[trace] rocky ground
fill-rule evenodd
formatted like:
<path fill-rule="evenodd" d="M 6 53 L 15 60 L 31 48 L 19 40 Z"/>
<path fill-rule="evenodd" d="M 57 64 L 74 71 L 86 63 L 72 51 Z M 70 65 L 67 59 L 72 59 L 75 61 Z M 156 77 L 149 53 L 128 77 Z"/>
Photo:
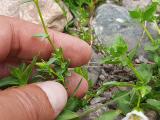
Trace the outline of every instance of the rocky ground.
<path fill-rule="evenodd" d="M 148 39 L 139 23 L 138 23 L 130 18 L 128 11 L 134 9 L 139 6 L 139 7 L 143 8 L 151 2 L 151 0 L 109 0 L 107 1 L 96 9 L 95 16 L 92 22 L 91 23 L 92 28 L 93 26 L 95 37 L 96 35 L 95 45 L 97 45 L 102 44 L 106 46 L 110 46 L 115 40 L 116 37 L 120 35 L 121 37 L 122 35 L 125 39 L 129 46 L 129 50 L 130 50 L 135 47 L 140 40 L 142 44 L 142 46 L 147 43 Z M 94 50 L 93 58 L 92 59 L 89 65 L 89 76 L 92 81 L 98 86 L 107 81 L 121 81 L 122 79 L 127 82 L 131 82 L 135 80 L 134 76 L 129 70 L 116 66 L 99 64 L 100 59 L 103 55 L 103 54 L 99 52 L 94 52 L 97 50 Z M 92 100 L 91 101 L 91 107 L 94 107 L 100 105 L 104 103 L 104 101 L 110 100 L 114 92 L 120 90 L 125 90 L 129 89 L 124 87 L 122 88 L 114 88 L 109 91 L 104 92 L 101 96 Z M 117 106 L 113 104 L 113 105 L 105 107 L 99 110 L 94 113 L 91 113 L 89 116 L 84 119 L 86 120 L 93 120 L 98 116 L 105 112 L 116 107 Z M 135 63 L 148 62 L 147 57 L 142 49 L 137 50 L 139 51 L 135 60 Z M 157 112 L 152 111 L 148 111 L 146 114 L 150 119 L 151 120 L 159 120 L 159 118 L 156 113 Z M 152 25 L 148 25 L 148 27 L 153 36 L 156 37 L 157 33 Z M 122 120 L 122 116 L 118 116 L 120 117 L 116 119 L 118 120 Z"/>

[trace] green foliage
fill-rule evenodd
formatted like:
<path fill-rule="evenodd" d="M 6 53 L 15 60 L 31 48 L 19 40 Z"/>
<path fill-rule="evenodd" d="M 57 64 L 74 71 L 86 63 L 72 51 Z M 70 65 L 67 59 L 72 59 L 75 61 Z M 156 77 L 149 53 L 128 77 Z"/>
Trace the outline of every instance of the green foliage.
<path fill-rule="evenodd" d="M 34 69 L 34 66 L 36 63 L 37 58 L 34 58 L 32 62 L 32 63 L 27 66 L 26 64 L 22 64 L 18 67 L 15 67 L 11 69 L 11 75 L 8 77 L 4 78 L 1 80 L 0 81 L 0 87 L 2 88 L 10 86 L 19 86 L 26 85 L 28 83 L 30 76 L 31 78 L 33 67 Z"/>
<path fill-rule="evenodd" d="M 142 78 L 144 81 L 143 82 L 144 84 L 148 84 L 152 78 L 152 76 L 151 65 L 145 64 L 141 64 L 137 69 L 139 73 L 142 77 Z"/>
<path fill-rule="evenodd" d="M 64 111 L 60 114 L 56 120 L 79 120 L 77 113 L 67 110 Z"/>
<path fill-rule="evenodd" d="M 154 60 L 156 64 L 155 65 L 149 64 L 151 65 L 145 64 L 141 64 L 136 68 L 131 60 L 131 58 L 133 58 L 131 54 L 126 51 L 128 51 L 128 47 L 122 37 L 119 37 L 113 45 L 104 49 L 105 53 L 106 51 L 106 55 L 103 59 L 102 63 L 111 64 L 115 64 L 130 68 L 133 72 L 137 78 L 137 80 L 136 82 L 132 84 L 125 82 L 121 82 L 113 81 L 104 83 L 97 92 L 97 95 L 99 95 L 103 93 L 105 91 L 112 87 L 119 87 L 126 86 L 131 88 L 132 90 L 130 96 L 134 96 L 132 97 L 126 96 L 123 101 L 122 103 L 122 100 L 116 102 L 118 106 L 118 109 L 122 110 L 123 113 L 127 113 L 128 112 L 135 107 L 135 108 L 139 110 L 141 106 L 142 108 L 141 103 L 143 98 L 143 102 L 148 100 L 146 99 L 148 98 L 152 98 L 153 96 L 152 92 L 154 92 L 155 97 L 159 95 L 157 94 L 160 92 L 155 92 L 155 85 L 152 84 L 153 82 L 154 81 L 156 85 L 157 83 L 158 82 L 154 80 L 153 81 L 154 76 L 157 76 L 157 71 L 156 73 L 154 72 L 155 70 L 154 68 L 156 65 L 159 70 L 159 52 L 156 52 L 157 50 L 159 51 L 159 47 L 158 43 L 155 45 L 150 45 L 145 48 L 148 51 L 152 52 L 152 54 L 154 54 L 153 60 Z M 135 98 L 134 103 L 132 99 Z M 160 86 L 157 87 L 160 88 Z M 121 94 L 120 92 L 119 95 Z"/>
<path fill-rule="evenodd" d="M 120 113 L 121 112 L 117 110 L 115 111 L 110 111 L 105 113 L 97 119 L 95 120 L 115 120 L 116 118 Z"/>
<path fill-rule="evenodd" d="M 128 95 L 116 101 L 119 111 L 120 110 L 125 114 L 126 114 L 131 111 L 131 99 L 130 95 Z M 127 93 L 127 91 L 120 91 L 116 92 L 113 98 L 119 97 Z"/>
<path fill-rule="evenodd" d="M 90 21 L 90 17 L 94 15 L 93 14 L 96 4 L 97 4 L 101 1 L 99 0 L 94 0 L 96 1 L 92 0 L 64 0 L 64 2 L 67 6 L 73 15 L 74 17 L 74 19 L 70 22 L 68 24 L 65 28 L 65 31 L 70 34 L 80 37 L 81 39 L 86 41 L 89 42 L 92 40 L 93 40 L 92 32 L 92 28 L 91 30 L 89 23 Z"/>
<path fill-rule="evenodd" d="M 105 48 L 104 51 L 106 52 L 106 56 L 105 57 L 102 61 L 102 63 L 109 64 L 118 64 L 122 63 L 123 64 L 122 62 L 125 57 L 123 56 L 125 56 L 128 49 L 128 47 L 126 43 L 125 42 L 122 37 L 118 37 L 116 40 L 116 42 L 110 47 Z"/>
<path fill-rule="evenodd" d="M 47 79 L 51 78 L 49 79 L 57 78 L 60 83 L 64 84 L 65 77 L 70 75 L 69 70 L 68 72 L 69 62 L 64 59 L 63 55 L 63 51 L 60 47 L 60 49 L 56 49 L 55 52 L 56 53 L 53 53 L 51 58 L 47 62 L 43 61 L 39 63 L 35 64 L 39 67 L 37 70 L 39 72 L 38 76 L 41 78 L 45 78 L 43 79 L 49 78 Z"/>
<path fill-rule="evenodd" d="M 87 81 L 88 79 L 88 72 L 86 68 L 82 67 L 78 67 L 74 68 L 74 71 L 79 74 L 83 76 Z"/>
<path fill-rule="evenodd" d="M 160 111 L 160 101 L 153 99 L 149 99 L 147 100 L 147 104 L 148 104 L 153 107 L 157 110 Z"/>
<path fill-rule="evenodd" d="M 151 2 L 153 3 L 144 9 L 136 8 L 138 9 L 129 12 L 131 17 L 134 19 L 135 19 L 141 22 L 141 23 L 145 23 L 143 22 L 147 21 L 151 22 L 155 20 L 156 18 L 155 14 L 157 9 L 158 3 L 156 2 Z"/>

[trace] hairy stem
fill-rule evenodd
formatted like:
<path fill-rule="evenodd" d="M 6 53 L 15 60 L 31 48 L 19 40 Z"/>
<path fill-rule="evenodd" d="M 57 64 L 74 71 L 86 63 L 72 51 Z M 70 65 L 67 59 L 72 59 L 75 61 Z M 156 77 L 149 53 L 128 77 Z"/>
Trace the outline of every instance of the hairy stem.
<path fill-rule="evenodd" d="M 138 96 L 138 100 L 137 104 L 136 109 L 140 109 L 141 96 L 139 94 Z"/>
<path fill-rule="evenodd" d="M 154 46 L 155 44 L 155 42 L 152 36 L 145 25 L 143 23 L 141 24 L 144 30 L 149 38 L 149 39 Z"/>
<path fill-rule="evenodd" d="M 38 0 L 34 0 L 34 2 L 38 11 L 39 16 L 41 20 L 42 25 L 45 33 L 46 34 L 49 36 L 47 37 L 49 42 L 51 45 L 54 51 L 56 48 L 49 34 L 46 26 L 41 12 L 39 5 L 39 1 Z"/>
<path fill-rule="evenodd" d="M 159 26 L 156 21 L 154 21 L 155 25 L 159 35 L 160 35 L 160 30 Z"/>
<path fill-rule="evenodd" d="M 142 77 L 139 73 L 137 69 L 135 68 L 133 64 L 127 56 L 126 55 L 126 59 L 128 62 L 128 66 L 134 73 L 139 80 L 143 83 L 143 81 L 144 81 Z"/>

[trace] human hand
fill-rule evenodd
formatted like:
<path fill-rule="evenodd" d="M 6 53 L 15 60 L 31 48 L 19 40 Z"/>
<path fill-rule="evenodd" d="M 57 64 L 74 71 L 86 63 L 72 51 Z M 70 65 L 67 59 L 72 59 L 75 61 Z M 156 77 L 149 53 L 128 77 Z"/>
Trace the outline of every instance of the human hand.
<path fill-rule="evenodd" d="M 62 111 L 67 101 L 67 93 L 72 94 L 79 82 L 83 78 L 77 74 L 72 72 L 71 76 L 67 78 L 69 81 L 67 85 L 68 90 L 66 91 L 64 87 L 60 84 L 52 81 L 49 81 L 41 83 L 37 83 L 25 86 L 18 88 L 11 88 L 0 92 L 0 118 L 4 120 L 13 120 L 11 119 L 20 120 L 52 120 L 56 118 L 58 114 Z M 25 61 L 31 61 L 35 55 L 40 59 L 48 60 L 51 55 L 52 51 L 51 47 L 46 39 L 31 37 L 35 34 L 39 33 L 43 33 L 43 29 L 39 26 L 31 23 L 13 18 L 5 17 L 0 15 L 0 25 L 1 29 L 0 34 L 0 77 L 8 76 L 9 72 L 8 65 L 17 65 Z M 63 49 L 65 58 L 70 60 L 70 67 L 80 66 L 87 63 L 91 56 L 91 47 L 86 43 L 78 38 L 62 33 L 51 30 L 48 31 L 54 41 L 57 48 L 61 47 Z M 81 97 L 85 94 L 88 89 L 88 85 L 84 77 L 79 88 L 76 95 L 77 97 Z"/>

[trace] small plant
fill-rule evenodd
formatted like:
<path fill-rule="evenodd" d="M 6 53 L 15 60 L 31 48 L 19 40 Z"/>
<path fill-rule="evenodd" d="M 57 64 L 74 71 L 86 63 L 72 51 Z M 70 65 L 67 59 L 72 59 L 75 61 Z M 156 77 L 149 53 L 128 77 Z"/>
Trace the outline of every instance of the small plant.
<path fill-rule="evenodd" d="M 50 36 L 47 29 L 48 29 L 45 24 L 41 11 L 39 5 L 39 0 L 32 0 L 35 4 L 42 23 L 43 28 L 45 33 L 42 33 L 34 35 L 36 37 L 42 37 L 48 39 L 48 40 L 52 47 L 54 53 L 53 53 L 51 58 L 46 62 L 42 60 L 42 62 L 38 63 L 35 64 L 39 67 L 37 70 L 39 74 L 37 75 L 38 77 L 46 79 L 46 78 L 50 79 L 57 78 L 60 83 L 64 84 L 64 81 L 65 77 L 69 75 L 68 66 L 69 68 L 69 61 L 64 59 L 63 54 L 63 50 L 60 48 L 56 48 L 53 41 Z M 54 67 L 52 66 L 54 63 Z"/>
<path fill-rule="evenodd" d="M 132 11 L 130 11 L 130 16 L 134 19 L 138 21 L 139 21 L 148 37 L 150 41 L 150 45 L 149 43 L 145 45 L 144 49 L 147 53 L 148 54 L 148 58 L 153 64 L 144 63 L 139 65 L 135 67 L 133 62 L 132 61 L 133 55 L 133 51 L 132 51 L 128 53 L 128 47 L 122 37 L 118 37 L 116 42 L 110 47 L 103 49 L 105 51 L 106 55 L 102 61 L 102 63 L 109 64 L 116 64 L 131 69 L 132 71 L 135 75 L 137 79 L 136 81 L 131 83 L 125 82 L 116 82 L 118 81 L 107 82 L 102 85 L 96 94 L 100 94 L 111 87 L 119 87 L 126 86 L 130 88 L 130 94 L 119 101 L 116 102 L 118 106 L 118 110 L 119 108 L 121 110 L 123 114 L 125 114 L 133 110 L 133 109 L 137 111 L 141 111 L 149 109 L 149 110 L 152 109 L 158 112 L 160 111 L 159 107 L 160 103 L 159 92 L 160 87 L 159 83 L 160 77 L 159 79 L 160 71 L 160 46 L 159 37 L 158 39 L 154 39 L 146 26 L 147 23 L 154 23 L 156 29 L 160 36 L 160 29 L 158 24 L 160 19 L 159 20 L 159 15 L 156 15 L 157 8 L 160 2 L 160 1 L 155 1 L 144 9 L 137 8 L 136 10 Z M 115 97 L 118 95 L 127 93 L 129 91 L 119 91 L 115 96 Z M 149 120 L 144 116 L 145 120 Z M 138 46 L 141 47 L 143 46 Z M 130 118 L 126 119 L 127 120 Z"/>
<path fill-rule="evenodd" d="M 160 21 L 160 17 L 156 15 L 157 7 L 160 3 L 160 0 L 154 0 L 151 5 L 144 9 L 137 8 L 136 10 L 130 12 L 130 16 L 134 19 L 140 22 L 144 30 L 150 41 L 150 44 L 147 44 L 144 49 L 148 54 L 149 59 L 153 64 L 144 63 L 137 66 L 134 65 L 133 58 L 135 54 L 136 50 L 134 49 L 130 52 L 128 52 L 128 46 L 122 37 L 117 37 L 116 42 L 112 46 L 108 47 L 104 47 L 99 46 L 98 49 L 102 49 L 105 54 L 104 58 L 102 60 L 102 64 L 110 64 L 122 66 L 127 68 L 131 70 L 135 75 L 136 81 L 128 82 L 123 82 L 113 81 L 104 83 L 96 90 L 92 88 L 92 84 L 86 96 L 81 99 L 74 97 L 74 94 L 70 97 L 64 110 L 59 116 L 56 120 L 77 120 L 82 118 L 92 112 L 96 111 L 101 108 L 108 105 L 113 103 L 117 103 L 117 110 L 108 111 L 101 116 L 96 120 L 114 120 L 117 116 L 121 114 L 127 116 L 122 120 L 127 120 L 132 117 L 138 119 L 142 118 L 145 120 L 147 120 L 147 118 L 143 113 L 144 110 L 152 109 L 158 112 L 160 111 L 160 96 L 159 98 L 160 90 L 160 38 L 156 39 L 153 38 L 146 25 L 146 23 L 154 23 L 154 24 L 160 36 L 160 29 L 158 24 Z M 37 62 L 37 57 L 34 58 L 31 64 L 27 65 L 23 64 L 16 68 L 12 68 L 11 72 L 11 76 L 5 78 L 0 81 L 0 87 L 4 88 L 12 86 L 19 86 L 23 85 L 28 84 L 31 77 L 34 66 L 38 67 L 37 69 L 37 73 L 33 80 L 38 78 L 42 80 L 51 79 L 55 78 L 59 82 L 65 85 L 64 82 L 65 77 L 70 75 L 70 72 L 68 70 L 69 65 L 69 61 L 64 59 L 63 52 L 61 48 L 56 48 L 54 43 L 49 34 L 42 15 L 39 5 L 39 0 L 25 0 L 24 4 L 25 2 L 34 2 L 41 20 L 44 31 L 44 33 L 40 33 L 33 35 L 34 37 L 47 38 L 53 49 L 52 57 L 47 61 L 42 60 L 41 62 Z M 88 42 L 91 40 L 93 40 L 92 31 L 89 24 L 89 20 L 92 15 L 94 10 L 96 6 L 101 0 L 64 0 L 64 3 L 68 6 L 74 17 L 74 20 L 69 23 L 68 24 L 65 29 L 70 34 L 79 36 L 79 37 Z M 119 91 L 112 96 L 112 100 L 108 101 L 101 105 L 95 108 L 89 108 L 89 103 L 91 99 L 100 95 L 112 87 L 129 87 L 128 91 Z M 76 72 L 88 79 L 88 74 L 87 70 L 81 67 L 78 67 L 73 70 Z M 62 8 L 65 17 L 67 12 Z M 75 93 L 81 83 L 81 80 L 75 91 Z M 81 113 L 77 112 L 80 109 L 84 110 Z M 60 2 L 60 0 L 56 0 L 56 2 Z"/>
<path fill-rule="evenodd" d="M 56 48 L 54 43 L 49 34 L 47 29 L 48 29 L 46 25 L 45 24 L 41 11 L 39 5 L 39 0 L 26 0 L 22 2 L 25 3 L 30 2 L 34 2 L 38 12 L 40 19 L 41 20 L 44 31 L 44 33 L 39 33 L 32 36 L 35 37 L 44 38 L 48 39 L 49 42 L 52 47 L 54 53 L 53 53 L 51 58 L 47 62 L 43 60 L 41 61 L 43 62 L 36 62 L 34 58 L 33 63 L 27 66 L 24 64 L 20 65 L 20 67 L 19 68 L 15 68 L 11 70 L 11 77 L 4 78 L 1 82 L 0 80 L 1 87 L 7 86 L 10 85 L 10 86 L 14 85 L 24 85 L 28 83 L 28 79 L 31 77 L 32 71 L 32 70 L 35 65 L 39 67 L 38 70 L 37 68 L 38 73 L 36 76 L 36 78 L 40 78 L 43 80 L 56 78 L 60 83 L 64 84 L 64 78 L 69 75 L 70 75 L 68 69 L 69 65 L 69 61 L 65 60 L 63 56 L 63 50 L 60 48 Z M 51 65 L 54 64 L 54 67 Z M 18 78 L 18 82 L 17 80 Z"/>
<path fill-rule="evenodd" d="M 105 0 L 64 0 L 64 3 L 67 5 L 71 12 L 74 18 L 71 22 L 70 21 L 66 27 L 65 26 L 65 31 L 70 34 L 73 35 L 80 37 L 83 41 L 84 40 L 89 43 L 94 39 L 92 34 L 92 30 L 90 26 L 90 18 L 94 15 L 94 11 L 96 7 L 96 5 Z"/>

